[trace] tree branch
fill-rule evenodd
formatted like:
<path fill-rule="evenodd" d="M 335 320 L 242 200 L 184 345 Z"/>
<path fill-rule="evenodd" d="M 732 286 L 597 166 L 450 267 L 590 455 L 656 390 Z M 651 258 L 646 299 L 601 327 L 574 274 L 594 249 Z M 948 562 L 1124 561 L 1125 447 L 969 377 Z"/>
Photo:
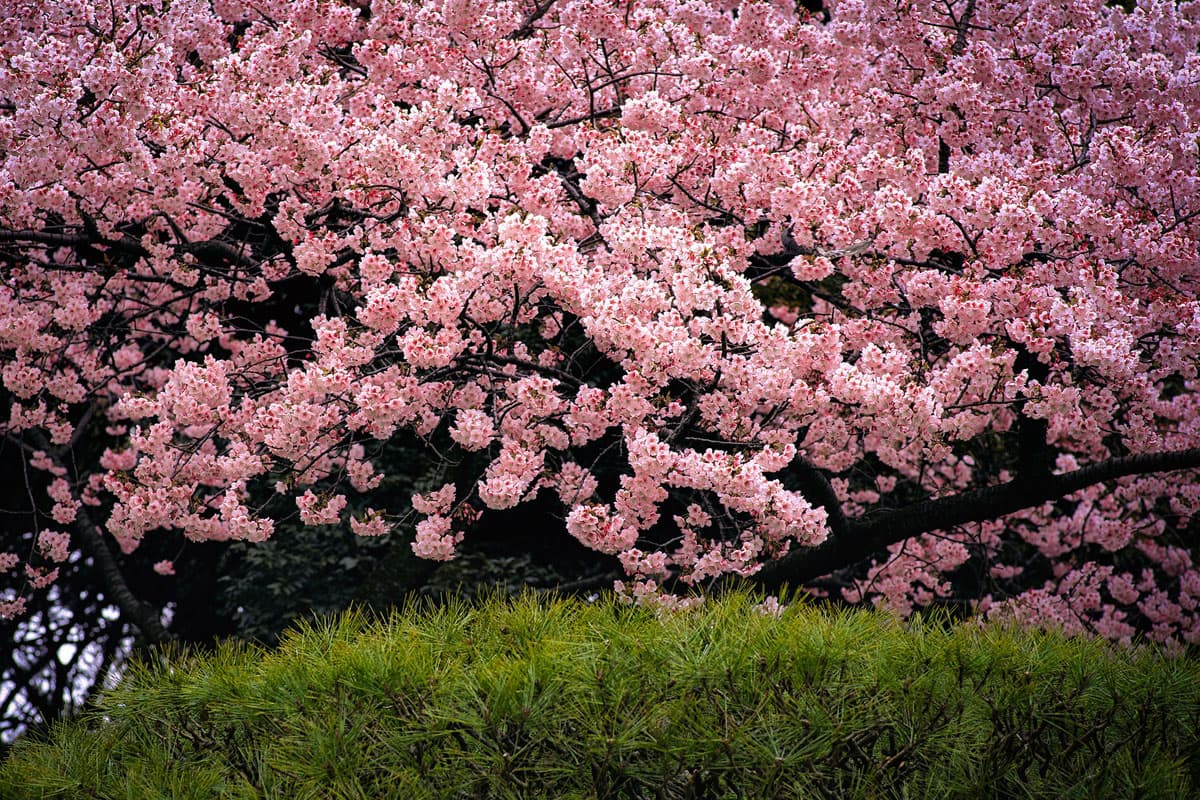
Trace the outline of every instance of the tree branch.
<path fill-rule="evenodd" d="M 1058 475 L 1043 475 L 1032 479 L 1019 477 L 1011 481 L 950 496 L 922 501 L 900 509 L 879 511 L 864 518 L 846 521 L 840 532 L 835 530 L 823 544 L 815 548 L 797 550 L 781 560 L 766 565 L 751 579 L 760 587 L 773 591 L 785 585 L 796 585 L 858 563 L 872 553 L 915 536 L 964 524 L 991 520 L 1061 498 L 1093 485 L 1124 477 L 1187 469 L 1200 468 L 1200 447 L 1183 450 L 1141 454 L 1111 459 Z"/>
<path fill-rule="evenodd" d="M 40 244 L 59 247 L 102 247 L 143 257 L 149 255 L 138 241 L 127 238 L 123 240 L 111 240 L 83 235 L 63 234 L 31 229 L 16 230 L 10 229 L 0 229 L 0 242 L 11 242 L 21 244 Z"/>
<path fill-rule="evenodd" d="M 535 29 L 534 24 L 545 15 L 554 4 L 555 0 L 540 0 L 539 2 L 535 2 L 533 8 L 524 16 L 520 25 L 517 29 L 509 33 L 506 38 L 510 40 L 517 40 L 526 38 L 532 35 Z"/>
<path fill-rule="evenodd" d="M 152 644 L 163 644 L 173 639 L 162 623 L 157 609 L 138 600 L 130 589 L 106 541 L 103 531 L 88 513 L 85 506 L 79 503 L 73 527 L 82 542 L 84 549 L 92 558 L 108 596 L 115 602 L 126 620 L 137 627 Z M 35 444 L 45 452 L 52 454 L 57 463 L 62 464 L 61 449 L 53 447 L 47 438 L 39 431 L 31 431 Z"/>
<path fill-rule="evenodd" d="M 173 638 L 163 625 L 156 609 L 138 600 L 131 591 L 107 543 L 97 526 L 84 509 L 80 508 L 77 513 L 74 528 L 80 536 L 85 549 L 92 557 L 101 577 L 106 590 L 127 620 L 136 626 L 149 641 L 155 644 L 164 644 Z"/>

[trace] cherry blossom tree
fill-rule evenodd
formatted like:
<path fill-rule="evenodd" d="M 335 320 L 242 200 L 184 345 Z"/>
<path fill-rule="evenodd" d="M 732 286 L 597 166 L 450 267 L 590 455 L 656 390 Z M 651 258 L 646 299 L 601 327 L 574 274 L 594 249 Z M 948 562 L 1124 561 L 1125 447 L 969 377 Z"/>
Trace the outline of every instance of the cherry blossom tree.
<path fill-rule="evenodd" d="M 157 611 L 131 592 L 122 560 L 151 540 L 262 541 L 288 516 L 313 527 L 347 524 L 362 537 L 396 534 L 413 519 L 412 551 L 425 559 L 449 561 L 494 512 L 553 499 L 550 527 L 619 564 L 618 591 L 650 603 L 690 603 L 691 592 L 747 576 L 772 590 L 786 583 L 903 610 L 959 600 L 986 614 L 1128 640 L 1138 629 L 1174 647 L 1200 639 L 1200 573 L 1195 564 L 1200 457 L 1200 3 L 1147 0 L 1128 10 L 1085 0 L 843 0 L 816 14 L 787 0 L 352 0 L 54 0 L 13 0 L 0 27 L 0 345 L 5 410 L 1 430 L 32 494 L 33 530 L 0 553 L 11 587 L 1 610 L 12 616 L 82 551 L 123 616 L 152 641 L 170 636 Z M 384 491 L 390 446 L 416 438 L 443 479 L 410 499 Z"/>

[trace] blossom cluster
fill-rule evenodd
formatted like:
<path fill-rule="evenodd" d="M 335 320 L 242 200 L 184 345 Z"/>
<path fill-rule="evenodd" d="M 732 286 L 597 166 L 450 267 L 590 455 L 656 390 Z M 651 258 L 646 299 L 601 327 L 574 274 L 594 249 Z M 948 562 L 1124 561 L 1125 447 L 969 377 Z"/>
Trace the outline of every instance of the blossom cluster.
<path fill-rule="evenodd" d="M 623 565 L 628 595 L 650 602 L 727 575 L 752 576 L 766 563 L 827 541 L 834 518 L 1008 481 L 1041 452 L 1059 474 L 1117 457 L 1200 447 L 1200 189 L 1196 134 L 1200 104 L 1200 5 L 1148 0 L 1129 13 L 1098 0 L 839 1 L 827 22 L 773 0 L 560 0 L 531 15 L 523 3 L 277 1 L 122 0 L 101 4 L 24 0 L 0 23 L 0 378 L 6 403 L 0 433 L 20 446 L 44 484 L 55 529 L 38 531 L 25 585 L 43 587 L 74 541 L 65 531 L 98 520 L 126 553 L 149 536 L 261 541 L 275 530 L 261 497 L 283 494 L 304 525 L 348 525 L 365 537 L 402 531 L 406 507 L 382 496 L 387 442 L 415 435 L 435 460 L 476 470 L 414 499 L 413 551 L 426 559 L 452 559 L 482 512 L 513 508 L 550 489 L 562 502 L 565 533 Z M 994 520 L 912 538 L 834 582 L 846 599 L 912 609 L 955 598 L 978 573 L 976 602 L 989 613 L 1128 639 L 1136 627 L 1165 642 L 1200 642 L 1200 570 L 1183 535 L 1200 508 L 1196 471 L 1124 478 Z M 792 479 L 800 470 L 827 476 L 840 513 Z M 0 598 L 0 615 L 19 612 L 21 587 Z M 12 575 L 26 558 L 0 549 L 0 569 Z"/>

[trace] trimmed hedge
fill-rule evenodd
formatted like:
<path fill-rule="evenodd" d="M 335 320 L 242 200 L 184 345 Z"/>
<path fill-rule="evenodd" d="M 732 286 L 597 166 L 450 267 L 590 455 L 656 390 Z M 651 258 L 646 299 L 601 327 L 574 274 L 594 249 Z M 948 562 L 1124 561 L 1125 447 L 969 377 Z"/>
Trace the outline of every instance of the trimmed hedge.
<path fill-rule="evenodd" d="M 761 614 L 745 596 L 733 596 L 691 612 L 661 614 L 614 604 L 524 599 L 409 610 L 377 623 L 355 614 L 294 630 L 273 650 L 230 644 L 214 654 L 175 653 L 137 667 L 85 717 L 56 727 L 47 741 L 22 740 L 0 769 L 0 798 L 663 798 L 1180 798 L 1200 796 L 1200 664 L 1150 649 L 1120 650 L 1095 641 L 924 621 L 902 622 L 883 614 L 827 611 L 796 605 L 778 619 Z"/>

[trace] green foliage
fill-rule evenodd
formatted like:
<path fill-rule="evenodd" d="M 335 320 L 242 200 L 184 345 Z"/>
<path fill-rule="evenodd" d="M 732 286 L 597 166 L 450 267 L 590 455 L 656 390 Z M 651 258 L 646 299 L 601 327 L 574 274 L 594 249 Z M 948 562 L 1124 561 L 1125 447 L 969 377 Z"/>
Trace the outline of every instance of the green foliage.
<path fill-rule="evenodd" d="M 1002 798 L 1189 797 L 1200 791 L 1200 664 L 1150 649 L 1119 650 L 1099 642 L 926 620 L 905 622 L 875 612 L 831 612 L 795 605 L 778 620 L 759 613 L 745 596 L 732 596 L 691 612 L 662 613 L 601 602 L 525 598 L 411 608 L 378 622 L 358 613 L 292 630 L 275 649 L 229 644 L 213 654 L 175 652 L 138 666 L 87 717 L 56 727 L 46 741 L 23 741 L 0 769 L 0 796 L 8 798 L 662 798 Z"/>
<path fill-rule="evenodd" d="M 296 620 L 314 615 L 325 616 L 344 610 L 361 597 L 361 587 L 373 572 L 375 564 L 391 551 L 392 539 L 367 539 L 356 536 L 345 526 L 312 527 L 290 523 L 281 525 L 272 538 L 260 543 L 235 542 L 231 545 L 224 561 L 225 570 L 219 577 L 220 590 L 215 599 L 223 614 L 233 621 L 239 636 L 272 643 L 284 628 Z M 405 542 L 399 544 L 411 552 Z"/>
<path fill-rule="evenodd" d="M 276 503 L 273 516 L 277 521 L 275 533 L 265 542 L 233 542 L 227 546 L 218 576 L 218 590 L 209 600 L 240 638 L 272 644 L 284 629 L 298 620 L 314 616 L 331 616 L 357 603 L 385 609 L 391 601 L 423 585 L 436 565 L 417 558 L 411 551 L 413 528 L 411 515 L 403 518 L 395 533 L 378 538 L 366 538 L 355 535 L 346 524 L 308 527 L 298 520 L 292 504 L 265 493 L 257 500 L 261 504 Z M 398 514 L 408 510 L 411 493 L 437 488 L 445 481 L 439 465 L 431 465 L 414 442 L 402 439 L 372 453 L 387 475 L 377 489 L 377 498 L 387 498 L 387 505 Z"/>

